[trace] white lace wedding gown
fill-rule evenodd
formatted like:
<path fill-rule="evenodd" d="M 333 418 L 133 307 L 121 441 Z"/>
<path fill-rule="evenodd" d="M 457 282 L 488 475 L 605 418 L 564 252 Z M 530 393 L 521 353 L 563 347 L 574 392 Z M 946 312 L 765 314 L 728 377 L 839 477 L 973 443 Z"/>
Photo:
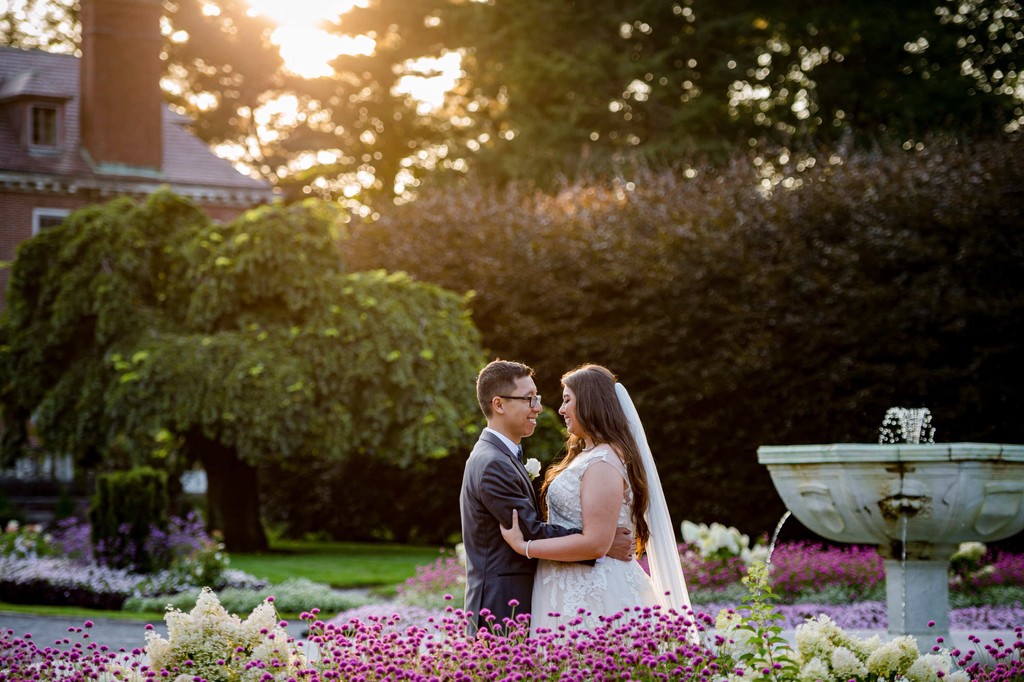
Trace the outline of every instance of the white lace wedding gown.
<path fill-rule="evenodd" d="M 613 616 L 627 607 L 654 606 L 657 600 L 650 578 L 636 560 L 626 562 L 604 557 L 594 565 L 543 560 L 539 561 L 533 590 L 531 628 L 534 635 L 543 627 L 554 631 L 578 617 L 582 618 L 579 628 L 591 629 L 600 625 L 600 616 Z M 627 482 L 619 508 L 618 525 L 633 529 L 630 506 L 632 495 L 625 466 L 610 446 L 603 444 L 578 456 L 548 487 L 546 498 L 550 523 L 570 527 L 582 528 L 581 488 L 583 476 L 589 466 L 600 461 L 610 463 Z"/>

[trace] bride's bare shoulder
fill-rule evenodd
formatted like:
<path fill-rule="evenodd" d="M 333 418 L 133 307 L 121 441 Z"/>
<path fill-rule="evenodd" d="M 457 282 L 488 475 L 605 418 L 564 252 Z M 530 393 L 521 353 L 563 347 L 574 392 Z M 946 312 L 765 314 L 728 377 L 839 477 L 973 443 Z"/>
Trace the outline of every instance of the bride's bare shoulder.
<path fill-rule="evenodd" d="M 610 443 L 602 443 L 592 448 L 595 452 L 599 451 L 606 456 L 612 455 L 621 462 L 625 460 L 622 451 L 617 445 Z"/>

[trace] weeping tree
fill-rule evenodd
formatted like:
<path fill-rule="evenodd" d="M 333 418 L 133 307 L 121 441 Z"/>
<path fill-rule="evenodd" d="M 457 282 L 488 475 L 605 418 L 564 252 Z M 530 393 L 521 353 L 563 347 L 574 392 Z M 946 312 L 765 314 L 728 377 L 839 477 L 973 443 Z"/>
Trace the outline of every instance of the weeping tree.
<path fill-rule="evenodd" d="M 399 274 L 376 272 L 346 273 L 337 248 L 336 215 L 324 204 L 258 208 L 229 224 L 214 224 L 192 204 L 164 190 L 140 205 L 124 198 L 75 212 L 61 225 L 22 244 L 13 263 L 6 309 L 0 328 L 0 407 L 4 424 L 3 452 L 7 460 L 20 455 L 31 428 L 48 451 L 72 453 L 79 465 L 118 468 L 154 463 L 176 471 L 198 461 L 207 472 L 210 523 L 222 531 L 229 550 L 252 551 L 267 547 L 260 519 L 257 464 L 269 461 L 302 462 L 320 458 L 413 466 L 466 448 L 477 416 L 472 382 L 483 356 L 464 298 Z"/>

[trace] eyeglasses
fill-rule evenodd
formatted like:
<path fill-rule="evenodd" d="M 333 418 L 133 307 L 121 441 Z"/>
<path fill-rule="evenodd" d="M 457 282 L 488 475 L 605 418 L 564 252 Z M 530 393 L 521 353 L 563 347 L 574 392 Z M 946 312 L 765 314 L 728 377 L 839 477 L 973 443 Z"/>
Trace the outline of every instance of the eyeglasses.
<path fill-rule="evenodd" d="M 525 400 L 529 402 L 531 408 L 536 408 L 541 406 L 541 395 L 537 395 L 527 396 L 504 396 L 500 395 L 496 397 L 506 399 L 510 399 Z"/>

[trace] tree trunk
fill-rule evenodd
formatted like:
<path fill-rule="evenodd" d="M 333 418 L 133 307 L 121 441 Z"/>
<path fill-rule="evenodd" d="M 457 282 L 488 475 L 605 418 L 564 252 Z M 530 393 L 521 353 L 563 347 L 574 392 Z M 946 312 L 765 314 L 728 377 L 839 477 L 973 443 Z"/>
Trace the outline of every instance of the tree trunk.
<path fill-rule="evenodd" d="M 268 550 L 268 542 L 261 520 L 257 475 L 256 467 L 242 461 L 235 450 L 199 434 L 190 434 L 189 448 L 199 459 L 207 475 L 207 491 L 208 523 L 211 530 L 221 530 L 227 552 L 257 552 Z"/>

